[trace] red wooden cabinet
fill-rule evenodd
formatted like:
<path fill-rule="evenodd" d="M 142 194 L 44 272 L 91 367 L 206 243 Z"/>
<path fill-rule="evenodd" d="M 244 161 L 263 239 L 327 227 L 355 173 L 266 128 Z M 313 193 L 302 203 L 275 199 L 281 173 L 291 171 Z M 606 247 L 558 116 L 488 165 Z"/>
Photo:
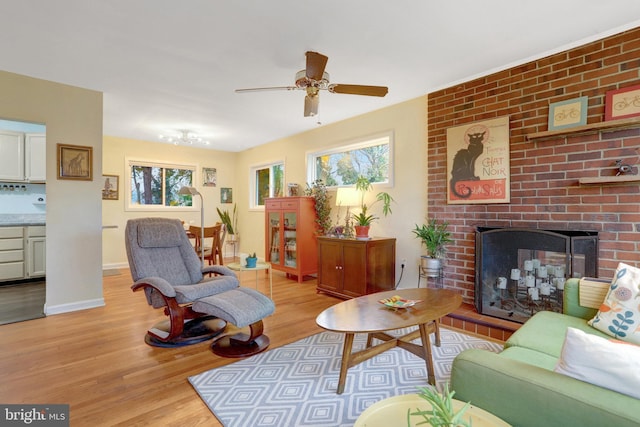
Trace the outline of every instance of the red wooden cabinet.
<path fill-rule="evenodd" d="M 317 291 L 344 298 L 350 298 L 372 293 L 394 289 L 395 275 L 395 248 L 396 238 L 375 238 L 367 240 L 342 239 L 326 237 L 318 237 L 318 270 Z"/>
<path fill-rule="evenodd" d="M 314 197 L 302 196 L 300 197 L 289 197 L 269 198 L 265 200 L 265 255 L 266 261 L 271 263 L 273 269 L 285 272 L 289 276 L 296 276 L 299 283 L 303 281 L 305 276 L 317 274 L 317 230 L 315 208 L 315 202 Z"/>

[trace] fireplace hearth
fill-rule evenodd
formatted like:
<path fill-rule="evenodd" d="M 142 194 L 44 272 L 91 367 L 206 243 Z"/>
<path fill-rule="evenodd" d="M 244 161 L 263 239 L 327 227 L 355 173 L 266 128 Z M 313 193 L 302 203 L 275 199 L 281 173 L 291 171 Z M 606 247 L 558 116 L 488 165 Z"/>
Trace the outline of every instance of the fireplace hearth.
<path fill-rule="evenodd" d="M 500 228 L 478 227 L 476 231 L 476 263 L 475 302 L 478 313 L 522 323 L 538 311 L 545 310 L 561 312 L 564 284 L 568 277 L 597 277 L 598 235 L 597 231 L 549 230 L 518 228 Z"/>

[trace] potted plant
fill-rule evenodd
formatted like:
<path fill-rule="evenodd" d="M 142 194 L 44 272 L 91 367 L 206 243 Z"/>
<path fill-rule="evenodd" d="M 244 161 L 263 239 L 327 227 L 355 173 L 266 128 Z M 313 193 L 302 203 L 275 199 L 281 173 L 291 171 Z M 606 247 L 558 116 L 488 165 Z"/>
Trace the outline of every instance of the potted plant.
<path fill-rule="evenodd" d="M 438 393 L 434 387 L 420 387 L 418 395 L 427 401 L 431 406 L 431 410 L 421 410 L 417 409 L 413 413 L 410 408 L 407 413 L 407 424 L 409 427 L 426 423 L 434 427 L 471 427 L 471 423 L 461 418 L 470 406 L 470 403 L 466 403 L 462 408 L 457 411 L 454 408 L 453 401 L 454 391 L 449 391 L 448 383 L 445 383 L 443 393 Z M 414 424 L 411 422 L 411 416 L 421 417 L 424 421 Z"/>
<path fill-rule="evenodd" d="M 376 200 L 369 206 L 365 203 L 364 199 L 367 192 L 373 188 L 371 182 L 365 177 L 361 175 L 357 179 L 355 185 L 356 190 L 361 191 L 361 213 L 351 215 L 355 222 L 356 238 L 363 239 L 367 239 L 370 226 L 374 220 L 379 219 L 376 215 L 369 213 L 369 208 L 378 202 L 382 202 L 382 210 L 384 217 L 392 213 L 391 206 L 393 199 L 387 192 L 381 192 L 376 195 Z"/>
<path fill-rule="evenodd" d="M 444 384 L 443 393 L 438 393 L 434 386 L 418 387 L 418 394 L 401 394 L 384 399 L 371 405 L 360 415 L 355 424 L 356 427 L 372 426 L 370 427 L 396 426 L 405 424 L 409 427 L 423 426 L 442 427 L 471 427 L 471 414 L 474 410 L 469 403 L 464 402 L 453 399 L 455 392 L 449 390 L 448 382 Z"/>
<path fill-rule="evenodd" d="M 229 241 L 236 241 L 238 236 L 237 219 L 237 207 L 235 202 L 231 216 L 228 210 L 221 211 L 220 208 L 216 208 L 221 221 L 225 227 L 226 230 L 229 236 Z"/>
<path fill-rule="evenodd" d="M 421 256 L 421 268 L 428 277 L 439 277 L 441 269 L 441 259 L 444 255 L 446 251 L 446 244 L 452 243 L 451 234 L 448 230 L 448 222 L 445 221 L 440 223 L 433 217 L 427 223 L 420 226 L 416 225 L 414 230 L 412 230 L 416 237 L 420 239 L 427 251 L 427 256 Z"/>
<path fill-rule="evenodd" d="M 246 267 L 249 268 L 255 268 L 257 264 L 257 257 L 255 251 L 254 253 L 246 257 Z"/>
<path fill-rule="evenodd" d="M 323 180 L 319 179 L 310 184 L 307 183 L 307 187 L 304 192 L 306 196 L 310 196 L 314 198 L 315 202 L 314 206 L 316 214 L 316 223 L 318 227 L 318 232 L 321 236 L 326 234 L 331 230 L 332 226 L 330 217 L 331 213 L 331 207 L 330 203 L 331 197 L 328 192 Z"/>

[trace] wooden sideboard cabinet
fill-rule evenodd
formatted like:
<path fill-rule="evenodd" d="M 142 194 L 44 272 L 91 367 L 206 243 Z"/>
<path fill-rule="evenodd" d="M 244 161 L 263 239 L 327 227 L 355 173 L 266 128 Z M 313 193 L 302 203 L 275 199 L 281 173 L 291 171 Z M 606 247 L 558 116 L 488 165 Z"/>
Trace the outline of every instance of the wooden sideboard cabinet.
<path fill-rule="evenodd" d="M 318 270 L 317 291 L 344 298 L 351 298 L 382 291 L 393 290 L 395 285 L 395 238 L 373 238 L 369 240 L 342 239 L 327 237 L 318 237 Z"/>
<path fill-rule="evenodd" d="M 271 263 L 273 269 L 285 272 L 288 276 L 296 276 L 299 283 L 303 281 L 304 277 L 317 273 L 317 229 L 314 198 L 308 196 L 290 197 L 269 198 L 265 200 L 265 260 Z"/>

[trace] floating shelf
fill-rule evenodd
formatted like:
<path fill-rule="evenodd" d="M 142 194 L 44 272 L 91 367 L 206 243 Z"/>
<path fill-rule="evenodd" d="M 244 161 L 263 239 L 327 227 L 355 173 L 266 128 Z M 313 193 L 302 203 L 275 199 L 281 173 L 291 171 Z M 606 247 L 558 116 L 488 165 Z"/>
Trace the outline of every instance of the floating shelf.
<path fill-rule="evenodd" d="M 634 117 L 625 119 L 606 121 L 562 129 L 538 132 L 527 135 L 527 140 L 544 139 L 560 136 L 584 133 L 598 132 L 602 130 L 627 128 L 634 127 L 640 127 L 640 117 Z"/>
<path fill-rule="evenodd" d="M 636 182 L 640 182 L 640 175 L 622 175 L 618 176 L 592 177 L 579 178 L 579 184 L 602 184 L 613 183 Z"/>

